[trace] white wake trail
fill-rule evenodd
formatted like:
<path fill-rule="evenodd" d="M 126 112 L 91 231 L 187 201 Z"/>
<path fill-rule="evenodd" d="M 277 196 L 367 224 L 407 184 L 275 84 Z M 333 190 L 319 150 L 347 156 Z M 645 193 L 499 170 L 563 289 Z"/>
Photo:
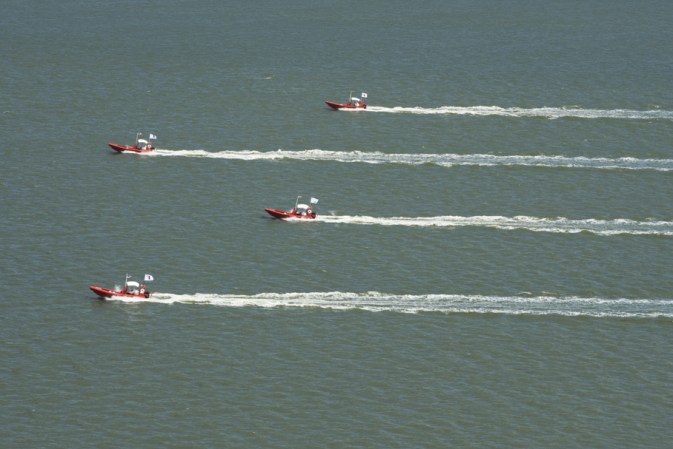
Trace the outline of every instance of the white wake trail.
<path fill-rule="evenodd" d="M 505 296 L 438 294 L 410 294 L 404 295 L 376 292 L 366 292 L 362 293 L 333 291 L 325 292 L 263 293 L 252 295 L 212 294 L 199 293 L 191 294 L 156 293 L 148 299 L 116 298 L 116 300 L 129 303 L 147 302 L 169 304 L 175 303 L 209 305 L 229 307 L 290 308 L 313 308 L 337 310 L 363 310 L 377 312 L 421 313 L 426 312 L 480 314 L 533 315 L 544 316 L 553 315 L 610 318 L 673 318 L 673 299 L 638 299 L 562 296 Z"/>
<path fill-rule="evenodd" d="M 466 166 L 521 166 L 536 167 L 602 169 L 673 171 L 673 159 L 640 159 L 631 157 L 609 158 L 590 158 L 581 156 L 575 157 L 548 155 L 515 155 L 428 153 L 392 153 L 357 151 L 332 151 L 319 149 L 266 151 L 240 150 L 222 151 L 157 149 L 146 156 L 206 158 L 251 161 L 273 161 L 290 160 L 313 161 L 329 161 L 347 163 L 424 165 L 434 165 L 443 167 Z"/>
<path fill-rule="evenodd" d="M 570 219 L 562 217 L 552 218 L 543 218 L 524 216 L 507 217 L 501 216 L 467 216 L 398 217 L 344 216 L 336 215 L 318 215 L 315 221 L 336 224 L 372 225 L 387 226 L 432 227 L 444 227 L 448 228 L 463 227 L 482 227 L 506 230 L 526 230 L 536 232 L 563 233 L 577 233 L 586 232 L 605 236 L 625 234 L 630 235 L 648 235 L 673 236 L 673 221 L 638 221 L 626 219 L 605 220 L 593 219 Z"/>
<path fill-rule="evenodd" d="M 408 107 L 400 106 L 394 107 L 368 106 L 366 111 L 373 112 L 431 115 L 455 115 L 478 116 L 496 116 L 522 118 L 538 117 L 551 119 L 568 118 L 597 119 L 658 120 L 673 120 L 673 111 L 655 109 L 654 110 L 611 109 L 607 110 L 597 109 L 588 109 L 576 107 L 549 107 L 533 108 L 486 106 L 470 106 L 466 107 L 454 106 L 445 106 L 433 108 L 419 107 Z"/>

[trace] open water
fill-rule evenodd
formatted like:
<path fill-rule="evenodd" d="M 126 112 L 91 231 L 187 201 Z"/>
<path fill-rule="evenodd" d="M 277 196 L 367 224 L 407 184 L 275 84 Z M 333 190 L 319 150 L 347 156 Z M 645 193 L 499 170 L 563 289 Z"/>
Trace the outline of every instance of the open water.
<path fill-rule="evenodd" d="M 673 210 L 673 4 L 669 1 L 365 1 L 80 1 L 3 0 L 0 27 L 0 448 L 25 448 L 667 448 L 673 440 Z M 121 284 L 127 272 L 137 279 L 154 274 L 150 300 L 98 301 L 87 286 Z M 318 220 L 283 222 L 267 217 L 264 207 L 291 208 L 297 196 L 318 198 Z M 149 155 L 114 154 L 107 142 L 132 143 L 137 132 L 157 134 L 157 151 Z M 367 92 L 367 111 L 333 112 L 322 101 L 343 100 Z"/>

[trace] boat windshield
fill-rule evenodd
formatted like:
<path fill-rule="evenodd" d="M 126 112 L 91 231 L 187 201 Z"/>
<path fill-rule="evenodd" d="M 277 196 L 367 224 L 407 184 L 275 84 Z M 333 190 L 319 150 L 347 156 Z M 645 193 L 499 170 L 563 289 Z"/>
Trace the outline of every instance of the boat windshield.
<path fill-rule="evenodd" d="M 296 212 L 299 213 L 305 213 L 309 208 L 309 206 L 305 204 L 298 204 L 296 207 Z"/>
<path fill-rule="evenodd" d="M 138 282 L 132 281 L 130 281 L 126 283 L 127 288 L 127 292 L 132 293 L 130 292 L 135 292 L 139 287 L 140 286 Z"/>

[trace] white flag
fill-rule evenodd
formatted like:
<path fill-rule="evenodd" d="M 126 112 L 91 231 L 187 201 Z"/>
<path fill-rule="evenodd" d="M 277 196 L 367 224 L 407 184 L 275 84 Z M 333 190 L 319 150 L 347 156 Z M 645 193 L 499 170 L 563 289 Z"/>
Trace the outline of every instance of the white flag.
<path fill-rule="evenodd" d="M 157 136 L 153 134 L 150 133 L 149 138 L 150 139 L 155 139 L 156 141 L 157 137 Z"/>
<path fill-rule="evenodd" d="M 366 94 L 368 93 L 362 92 L 361 97 L 363 98 L 367 98 L 368 95 Z"/>
<path fill-rule="evenodd" d="M 150 274 L 145 274 L 144 279 L 144 281 L 153 281 L 154 279 L 152 275 Z"/>
<path fill-rule="evenodd" d="M 317 204 L 319 200 L 317 198 L 311 197 L 310 202 L 312 204 Z"/>

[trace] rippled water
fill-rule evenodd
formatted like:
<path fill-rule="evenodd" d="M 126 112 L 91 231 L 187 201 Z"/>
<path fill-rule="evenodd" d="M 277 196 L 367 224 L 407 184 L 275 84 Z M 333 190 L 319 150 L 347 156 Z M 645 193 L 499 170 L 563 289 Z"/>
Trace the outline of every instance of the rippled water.
<path fill-rule="evenodd" d="M 673 115 L 671 30 L 673 8 L 667 2 L 558 4 L 521 1 L 504 4 L 428 1 L 410 7 L 404 2 L 162 2 L 10 2 L 0 18 L 2 169 L 0 180 L 0 311 L 0 382 L 3 447 L 119 447 L 434 448 L 457 447 L 666 447 L 671 438 L 673 277 L 672 149 Z M 127 273 L 137 280 L 153 273 L 152 298 L 99 301 L 87 287 L 122 284 Z M 319 199 L 317 220 L 274 220 L 263 208 L 290 209 L 298 197 Z M 145 155 L 113 153 L 108 142 L 131 144 L 137 132 L 157 134 L 157 150 Z M 323 102 L 367 92 L 367 110 L 333 112 Z"/>

